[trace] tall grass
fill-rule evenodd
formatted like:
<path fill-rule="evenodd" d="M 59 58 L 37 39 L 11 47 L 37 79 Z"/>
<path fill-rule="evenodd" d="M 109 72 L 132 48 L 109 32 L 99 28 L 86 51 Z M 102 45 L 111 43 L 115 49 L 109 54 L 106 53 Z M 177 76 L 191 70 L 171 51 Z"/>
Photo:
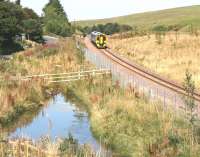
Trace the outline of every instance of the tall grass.
<path fill-rule="evenodd" d="M 85 62 L 83 57 L 80 53 L 76 48 L 75 41 L 71 38 L 67 39 L 59 40 L 59 44 L 52 47 L 39 46 L 17 54 L 13 56 L 13 59 L 8 61 L 0 60 L 0 103 L 1 107 L 0 114 L 0 125 L 1 133 L 5 133 L 5 138 L 6 138 L 8 130 L 14 130 L 15 128 L 28 123 L 32 122 L 33 117 L 38 111 L 42 106 L 46 105 L 48 100 L 54 95 L 59 92 L 62 92 L 61 89 L 62 86 L 66 86 L 66 84 L 51 84 L 41 79 L 35 78 L 31 80 L 26 81 L 12 80 L 13 77 L 19 77 L 24 76 L 41 74 L 62 73 L 68 72 L 77 71 L 81 69 L 83 62 L 86 67 L 90 64 Z M 37 143 L 29 143 L 34 149 L 30 149 L 29 153 L 37 156 L 39 151 L 41 156 L 91 156 L 91 155 L 95 156 L 95 154 L 88 146 L 87 148 L 79 145 L 76 140 L 73 139 L 73 137 L 69 137 L 69 139 L 59 140 L 54 142 L 47 138 L 43 139 Z M 20 155 L 18 147 L 14 147 L 8 143 L 4 142 L 0 140 L 2 156 L 6 156 L 15 152 L 14 156 L 26 156 L 25 152 L 26 148 L 23 147 Z M 18 146 L 22 148 L 21 142 L 29 142 L 23 139 L 19 139 L 19 144 L 16 140 Z M 25 145 L 25 147 L 29 145 Z"/>
<path fill-rule="evenodd" d="M 90 116 L 93 133 L 97 138 L 102 140 L 105 144 L 116 152 L 116 156 L 147 157 L 156 157 L 160 156 L 167 157 L 189 157 L 187 156 L 198 157 L 200 153 L 199 139 L 200 135 L 197 128 L 195 133 L 192 132 L 190 125 L 183 117 L 177 115 L 171 110 L 166 111 L 159 103 L 152 103 L 145 100 L 141 99 L 137 92 L 135 92 L 131 89 L 121 89 L 117 82 L 112 82 L 111 78 L 107 76 L 103 76 L 95 79 L 90 77 L 87 81 L 80 81 L 68 84 L 64 83 L 54 84 L 47 84 L 40 80 L 36 79 L 26 82 L 15 82 L 5 81 L 1 82 L 0 99 L 2 106 L 1 115 L 1 119 L 6 118 L 9 114 L 6 113 L 20 113 L 28 108 L 29 104 L 39 104 L 44 105 L 46 100 L 54 94 L 58 92 L 62 92 L 68 97 L 73 97 L 75 101 L 81 102 L 80 105 L 86 105 Z M 73 41 L 69 40 L 67 45 L 65 41 L 61 41 L 61 44 L 58 49 L 48 52 L 50 50 L 44 50 L 47 55 L 40 55 L 44 52 L 42 47 L 38 47 L 34 50 L 29 51 L 15 56 L 13 60 L 9 62 L 1 62 L 0 66 L 4 67 L 1 71 L 1 75 L 8 80 L 13 75 L 27 75 L 45 73 L 65 72 L 80 69 L 79 62 L 77 58 L 78 55 Z M 68 147 L 66 141 L 60 148 L 60 144 L 50 142 L 50 144 L 38 146 L 42 148 L 56 152 L 61 150 L 69 155 L 68 151 L 66 151 Z M 85 156 L 80 152 L 79 155 L 73 153 L 72 156 Z M 83 149 L 85 153 L 89 149 Z M 19 109 L 19 104 L 21 105 Z"/>
<path fill-rule="evenodd" d="M 54 73 L 62 73 L 67 72 L 76 71 L 80 69 L 80 65 L 78 60 L 75 54 L 77 54 L 77 50 L 73 39 L 62 39 L 56 47 L 48 47 L 38 46 L 32 49 L 14 55 L 13 59 L 8 61 L 0 60 L 0 76 L 1 74 L 0 83 L 0 103 L 1 107 L 0 114 L 0 124 L 5 124 L 9 123 L 14 120 L 18 116 L 23 113 L 27 110 L 31 108 L 31 106 L 36 106 L 45 105 L 47 100 L 54 94 L 56 93 L 57 87 L 46 82 L 44 80 L 35 78 L 31 80 L 25 81 L 21 81 L 17 80 L 15 81 L 11 81 L 11 78 L 16 77 L 39 74 Z"/>
<path fill-rule="evenodd" d="M 19 139 L 14 141 L 10 141 L 2 140 L 0 137 L 0 154 L 2 157 L 6 156 L 23 157 L 33 156 L 42 157 L 69 157 L 67 156 L 76 157 L 77 157 L 97 156 L 95 152 L 89 147 L 91 146 L 84 145 L 80 145 L 76 139 L 69 135 L 70 136 L 64 139 L 57 139 L 53 141 L 48 137 L 44 137 L 35 142 L 31 140 L 25 139 Z"/>
<path fill-rule="evenodd" d="M 110 78 L 104 78 L 106 77 L 98 79 L 92 79 L 86 82 L 81 82 L 69 85 L 65 91 L 66 95 L 73 93 L 87 106 L 89 111 L 93 132 L 97 138 L 103 140 L 107 146 L 113 149 L 115 153 L 120 156 L 143 157 L 156 157 L 160 156 L 167 157 L 174 157 L 185 156 L 198 157 L 200 153 L 200 145 L 197 141 L 200 135 L 200 134 L 195 134 L 195 139 L 192 138 L 194 134 L 188 121 L 181 115 L 175 114 L 173 110 L 165 110 L 164 107 L 159 104 L 146 101 L 140 98 L 138 94 L 129 89 L 121 90 L 115 81 L 114 84 Z"/>
<path fill-rule="evenodd" d="M 158 44 L 157 40 L 155 35 L 145 36 L 136 36 L 131 38 L 119 39 L 110 39 L 109 42 L 111 47 L 115 50 L 114 52 L 118 53 L 146 67 L 151 70 L 172 80 L 176 80 L 177 82 L 182 83 L 184 79 L 186 69 L 188 69 L 192 74 L 196 85 L 199 90 L 200 88 L 200 71 L 199 66 L 200 52 L 199 54 L 200 46 L 200 37 L 195 35 L 176 33 L 169 33 L 163 36 L 161 40 L 162 40 L 161 44 Z"/>

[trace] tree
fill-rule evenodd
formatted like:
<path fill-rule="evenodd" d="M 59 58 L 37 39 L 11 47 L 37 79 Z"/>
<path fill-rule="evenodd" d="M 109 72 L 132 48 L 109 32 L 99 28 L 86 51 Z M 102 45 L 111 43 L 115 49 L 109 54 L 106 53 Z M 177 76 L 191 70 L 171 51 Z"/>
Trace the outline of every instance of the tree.
<path fill-rule="evenodd" d="M 35 41 L 40 43 L 43 42 L 42 33 L 42 29 L 41 24 L 37 21 L 39 20 L 33 19 L 26 19 L 28 20 L 23 20 L 23 30 L 25 31 L 23 31 L 26 35 L 27 39 L 30 40 Z"/>
<path fill-rule="evenodd" d="M 24 14 L 24 19 L 39 19 L 39 17 L 32 9 L 28 8 L 23 8 Z"/>
<path fill-rule="evenodd" d="M 189 120 L 192 125 L 193 125 L 196 119 L 196 114 L 194 113 L 197 106 L 196 106 L 194 98 L 195 89 L 195 85 L 193 80 L 192 79 L 192 73 L 191 75 L 187 69 L 186 73 L 186 77 L 184 81 L 184 88 L 186 92 L 186 95 L 184 101 L 185 101 L 186 109 L 189 110 L 189 115 L 190 119 Z"/>
<path fill-rule="evenodd" d="M 19 35 L 21 32 L 21 23 L 22 23 L 21 19 L 23 19 L 24 15 L 21 6 L 15 5 L 15 4 L 8 1 L 0 1 L 0 52 L 1 54 L 7 52 L 5 53 L 10 53 L 10 51 L 13 51 L 12 48 L 20 49 L 20 46 L 16 44 L 14 38 L 15 40 L 16 35 Z"/>
<path fill-rule="evenodd" d="M 43 11 L 44 13 L 44 27 L 46 32 L 51 33 L 52 33 L 66 37 L 67 36 L 71 36 L 72 32 L 72 28 L 70 23 L 69 22 L 66 14 L 59 0 L 50 0 L 48 4 L 44 7 Z"/>
<path fill-rule="evenodd" d="M 41 43 L 44 41 L 42 37 L 43 32 L 42 27 L 41 19 L 40 18 L 33 10 L 28 8 L 25 8 L 23 9 L 24 13 L 24 20 L 22 21 L 23 33 L 25 33 L 27 38 L 27 39 L 35 41 Z"/>
<path fill-rule="evenodd" d="M 38 42 L 42 42 L 42 25 L 40 21 L 41 21 L 39 17 L 32 9 L 24 8 L 24 9 L 19 5 L 9 2 L 11 1 L 6 1 L 0 0 L 0 54 L 9 54 L 16 51 L 22 50 L 22 47 L 19 42 L 16 41 L 16 37 L 22 35 L 20 34 L 24 33 L 29 36 L 30 36 L 30 39 Z"/>
<path fill-rule="evenodd" d="M 121 24 L 120 29 L 121 32 L 125 32 L 133 30 L 133 28 L 131 26 L 127 25 L 122 25 Z"/>
<path fill-rule="evenodd" d="M 158 25 L 154 27 L 153 26 L 153 30 L 152 28 L 153 32 L 155 32 L 155 36 L 158 44 L 161 44 L 162 42 L 162 37 L 165 37 L 166 32 L 168 31 L 168 27 L 167 27 L 164 25 Z"/>
<path fill-rule="evenodd" d="M 21 5 L 21 0 L 16 0 L 16 4 L 19 5 Z"/>
<path fill-rule="evenodd" d="M 116 23 L 107 23 L 105 26 L 104 30 L 105 34 L 110 35 L 114 33 L 120 32 L 120 25 Z"/>

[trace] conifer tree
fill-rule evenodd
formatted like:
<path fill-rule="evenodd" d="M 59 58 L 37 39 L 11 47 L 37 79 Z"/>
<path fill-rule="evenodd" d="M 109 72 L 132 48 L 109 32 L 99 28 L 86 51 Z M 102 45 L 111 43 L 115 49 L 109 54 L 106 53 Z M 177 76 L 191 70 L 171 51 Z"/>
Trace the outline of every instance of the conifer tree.
<path fill-rule="evenodd" d="M 16 0 L 16 4 L 19 5 L 21 5 L 21 0 Z"/>
<path fill-rule="evenodd" d="M 53 33 L 57 35 L 64 36 L 70 36 L 72 34 L 72 30 L 71 25 L 68 20 L 67 16 L 59 0 L 50 0 L 48 4 L 45 6 L 43 10 L 44 14 L 44 22 L 45 26 L 44 27 L 46 32 L 51 33 Z"/>

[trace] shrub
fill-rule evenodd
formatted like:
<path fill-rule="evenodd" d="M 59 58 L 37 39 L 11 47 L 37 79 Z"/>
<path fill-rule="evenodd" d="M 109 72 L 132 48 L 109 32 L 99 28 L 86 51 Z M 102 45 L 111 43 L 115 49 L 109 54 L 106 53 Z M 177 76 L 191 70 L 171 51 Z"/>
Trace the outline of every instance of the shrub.
<path fill-rule="evenodd" d="M 104 24 L 93 25 L 95 26 L 89 27 L 87 26 L 83 28 L 79 28 L 81 32 L 83 32 L 85 35 L 91 33 L 92 31 L 96 31 L 101 32 L 108 35 L 113 35 L 111 34 L 122 32 L 126 32 L 132 30 L 132 27 L 128 25 L 120 25 L 117 23 L 108 23 L 106 24 L 102 25 Z"/>
<path fill-rule="evenodd" d="M 159 44 L 162 44 L 162 40 L 168 30 L 168 27 L 167 27 L 163 25 L 160 25 L 153 27 L 152 31 L 156 34 L 155 35 L 157 41 L 155 41 Z"/>

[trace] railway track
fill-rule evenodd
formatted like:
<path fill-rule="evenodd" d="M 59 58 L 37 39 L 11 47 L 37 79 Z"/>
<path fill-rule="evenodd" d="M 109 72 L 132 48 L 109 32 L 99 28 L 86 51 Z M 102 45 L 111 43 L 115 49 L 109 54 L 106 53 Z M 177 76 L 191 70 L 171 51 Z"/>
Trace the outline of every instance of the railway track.
<path fill-rule="evenodd" d="M 120 65 L 132 71 L 133 71 L 139 75 L 154 82 L 155 83 L 160 85 L 164 87 L 174 91 L 180 94 L 185 95 L 186 95 L 186 93 L 184 87 L 179 84 L 172 81 L 170 81 L 150 71 L 149 71 L 142 67 L 133 63 L 129 63 L 131 62 L 119 56 L 112 52 L 110 48 L 108 48 L 104 50 L 101 50 L 104 54 L 105 55 L 110 59 Z M 194 95 L 194 99 L 199 102 L 200 102 L 200 93 L 197 91 L 195 91 Z"/>
<path fill-rule="evenodd" d="M 131 72 L 136 74 L 145 79 L 148 80 L 154 84 L 169 90 L 166 91 L 171 91 L 178 94 L 179 95 L 183 95 L 183 96 L 187 94 L 183 86 L 182 85 L 172 81 L 160 76 L 149 70 L 135 63 L 131 62 L 123 57 L 120 56 L 113 52 L 112 51 L 110 48 L 104 49 L 99 49 L 95 48 L 88 38 L 85 38 L 85 44 L 88 49 L 97 53 L 101 53 L 107 58 L 113 62 L 117 65 L 119 65 L 125 69 L 126 69 Z M 195 101 L 199 103 L 197 104 L 200 104 L 200 93 L 197 91 L 195 91 L 194 96 Z M 180 99 L 182 99 L 181 96 Z"/>

